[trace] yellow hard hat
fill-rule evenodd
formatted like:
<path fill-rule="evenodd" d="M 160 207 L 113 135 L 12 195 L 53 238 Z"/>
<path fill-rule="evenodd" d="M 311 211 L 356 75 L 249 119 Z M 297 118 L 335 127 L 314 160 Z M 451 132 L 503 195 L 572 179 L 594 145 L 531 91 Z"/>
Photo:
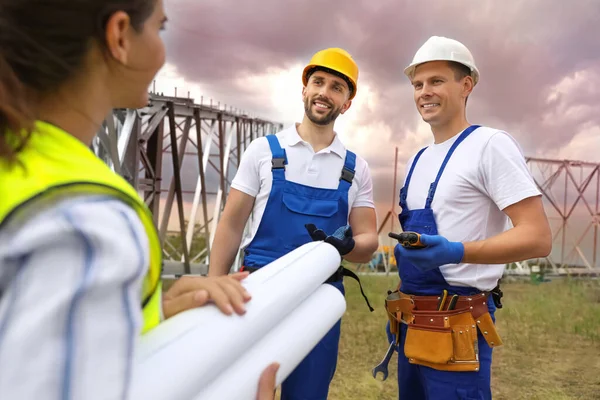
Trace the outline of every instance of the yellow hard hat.
<path fill-rule="evenodd" d="M 320 51 L 313 55 L 312 59 L 304 69 L 302 78 L 304 86 L 306 86 L 308 82 L 308 73 L 314 68 L 323 67 L 334 71 L 342 75 L 348 80 L 351 85 L 351 90 L 350 99 L 355 97 L 357 89 L 358 73 L 359 73 L 357 65 L 348 52 L 340 48 L 329 48 Z"/>

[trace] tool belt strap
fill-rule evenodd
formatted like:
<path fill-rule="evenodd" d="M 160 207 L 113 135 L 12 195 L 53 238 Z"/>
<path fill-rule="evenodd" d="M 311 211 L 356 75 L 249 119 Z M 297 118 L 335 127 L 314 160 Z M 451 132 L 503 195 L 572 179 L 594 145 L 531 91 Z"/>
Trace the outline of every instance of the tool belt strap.
<path fill-rule="evenodd" d="M 413 310 L 424 311 L 437 311 L 441 297 L 437 296 L 422 296 L 410 295 L 397 291 L 389 294 L 385 302 L 387 311 L 396 313 L 399 312 L 410 315 Z M 484 314 L 489 312 L 487 304 L 489 292 L 483 292 L 478 294 L 470 296 L 459 296 L 454 309 L 457 310 L 466 308 L 470 309 L 472 314 L 475 319 Z M 448 296 L 441 308 L 443 310 L 447 309 L 451 296 Z"/>

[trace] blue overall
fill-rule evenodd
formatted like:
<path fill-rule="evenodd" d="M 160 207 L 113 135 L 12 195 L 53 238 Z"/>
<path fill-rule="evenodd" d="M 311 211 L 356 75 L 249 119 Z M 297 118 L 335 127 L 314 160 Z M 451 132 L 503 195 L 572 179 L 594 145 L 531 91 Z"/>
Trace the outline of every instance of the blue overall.
<path fill-rule="evenodd" d="M 338 189 L 316 188 L 288 181 L 285 177 L 285 166 L 287 159 L 284 151 L 281 147 L 276 136 L 267 135 L 272 155 L 272 171 L 273 183 L 264 213 L 255 237 L 245 250 L 244 267 L 251 269 L 260 268 L 312 240 L 304 225 L 311 223 L 331 235 L 338 227 L 348 224 L 348 193 L 354 174 L 356 155 L 347 150 Z M 335 325 L 288 377 L 283 383 L 281 396 L 281 400 L 327 400 L 330 383 L 336 370 L 341 321 Z M 342 279 L 330 283 L 345 294 Z M 294 345 L 294 338 L 290 338 L 290 346 Z"/>
<path fill-rule="evenodd" d="M 403 352 L 407 326 L 400 323 L 400 338 L 398 356 L 398 376 L 399 398 L 403 400 L 451 400 L 455 399 L 468 400 L 483 400 L 491 399 L 490 382 L 492 351 L 479 331 L 478 340 L 480 367 L 479 372 L 455 372 L 441 371 L 418 365 L 410 364 Z M 438 172 L 435 181 L 431 184 L 424 209 L 409 210 L 406 202 L 409 186 L 414 169 L 425 148 L 419 151 L 410 169 L 404 186 L 400 192 L 400 205 L 402 209 L 399 218 L 403 231 L 410 231 L 432 235 L 438 234 L 434 213 L 431 207 L 438 183 L 448 162 L 458 145 L 472 132 L 479 127 L 475 124 L 466 129 L 451 146 Z M 445 288 L 449 294 L 472 295 L 482 292 L 474 287 L 457 287 L 449 285 L 438 268 L 423 272 L 400 256 L 397 244 L 395 252 L 401 283 L 400 292 L 416 295 L 440 295 Z M 493 301 L 487 301 L 491 317 L 494 318 L 495 305 Z"/>

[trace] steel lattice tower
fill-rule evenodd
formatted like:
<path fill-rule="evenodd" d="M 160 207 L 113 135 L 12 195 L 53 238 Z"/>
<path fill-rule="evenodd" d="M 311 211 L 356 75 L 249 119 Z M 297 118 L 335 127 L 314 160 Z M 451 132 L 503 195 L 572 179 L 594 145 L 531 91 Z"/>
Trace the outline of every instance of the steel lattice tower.
<path fill-rule="evenodd" d="M 161 96 L 151 93 L 149 104 L 142 109 L 115 110 L 107 117 L 92 144 L 93 151 L 117 173 L 123 176 L 138 190 L 153 213 L 163 248 L 164 275 L 202 274 L 206 273 L 213 237 L 231 182 L 239 164 L 242 153 L 253 139 L 279 131 L 283 128 L 282 124 L 251 117 L 227 109 L 194 103 L 193 99 Z"/>
<path fill-rule="evenodd" d="M 149 105 L 139 110 L 116 110 L 105 120 L 92 145 L 93 151 L 116 172 L 126 178 L 141 194 L 153 213 L 163 247 L 166 275 L 190 273 L 199 274 L 206 273 L 216 226 L 242 153 L 253 139 L 282 130 L 282 124 L 251 117 L 216 106 L 197 104 L 191 99 L 150 94 Z M 526 161 L 537 185 L 543 195 L 545 210 L 551 222 L 553 237 L 553 251 L 545 260 L 529 260 L 509 266 L 507 274 L 530 274 L 530 265 L 543 264 L 555 274 L 596 275 L 600 269 L 600 163 L 526 157 Z M 390 211 L 381 225 L 380 232 L 391 216 Z"/>
<path fill-rule="evenodd" d="M 566 160 L 557 160 L 528 157 L 526 160 L 536 184 L 543 195 L 545 210 L 550 221 L 553 238 L 553 249 L 551 255 L 545 259 L 553 274 L 566 275 L 597 275 L 600 270 L 600 163 Z M 523 267 L 523 262 L 516 269 L 517 274 Z"/>

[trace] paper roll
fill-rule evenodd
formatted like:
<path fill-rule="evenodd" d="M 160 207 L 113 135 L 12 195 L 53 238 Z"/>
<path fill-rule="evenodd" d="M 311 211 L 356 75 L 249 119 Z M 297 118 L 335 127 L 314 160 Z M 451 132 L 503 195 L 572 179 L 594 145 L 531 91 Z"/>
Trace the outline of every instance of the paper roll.
<path fill-rule="evenodd" d="M 281 384 L 342 316 L 346 308 L 346 302 L 341 292 L 333 286 L 325 284 L 321 286 L 280 323 L 247 351 L 231 366 L 219 374 L 216 380 L 208 385 L 194 400 L 255 400 L 260 375 L 267 366 L 277 361 L 280 365 L 277 375 L 277 385 Z"/>
<path fill-rule="evenodd" d="M 142 337 L 136 349 L 132 382 L 133 399 L 192 399 L 205 386 L 212 381 L 247 350 L 247 343 L 256 343 L 323 283 L 330 276 L 336 271 L 341 260 L 338 251 L 329 244 L 322 242 L 310 242 L 268 265 L 247 278 L 245 284 L 253 298 L 246 304 L 247 313 L 242 316 L 235 315 L 227 316 L 221 313 L 216 306 L 212 305 L 186 311 L 164 322 Z"/>

